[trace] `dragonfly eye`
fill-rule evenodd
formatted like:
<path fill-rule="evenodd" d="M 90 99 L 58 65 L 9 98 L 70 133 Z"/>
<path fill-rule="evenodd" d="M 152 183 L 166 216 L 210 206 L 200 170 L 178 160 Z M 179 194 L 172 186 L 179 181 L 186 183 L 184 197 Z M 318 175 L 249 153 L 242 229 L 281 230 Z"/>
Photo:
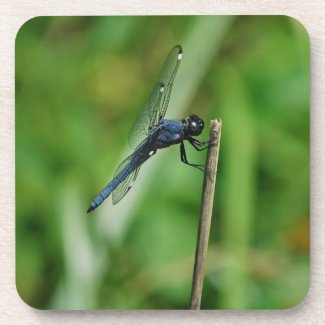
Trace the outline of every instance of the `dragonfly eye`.
<path fill-rule="evenodd" d="M 196 115 L 190 115 L 187 119 L 188 127 L 188 131 L 191 136 L 195 136 L 200 135 L 202 131 L 204 128 L 204 121 Z"/>

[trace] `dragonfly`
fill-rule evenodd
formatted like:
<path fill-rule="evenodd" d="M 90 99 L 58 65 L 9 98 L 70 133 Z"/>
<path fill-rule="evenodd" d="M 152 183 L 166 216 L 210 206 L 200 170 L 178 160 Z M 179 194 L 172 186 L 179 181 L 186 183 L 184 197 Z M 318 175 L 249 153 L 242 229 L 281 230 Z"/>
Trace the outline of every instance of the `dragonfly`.
<path fill-rule="evenodd" d="M 192 114 L 179 121 L 166 119 L 164 118 L 167 110 L 174 81 L 183 55 L 183 51 L 181 46 L 177 45 L 170 51 L 158 77 L 158 81 L 155 85 L 147 101 L 141 114 L 139 115 L 129 133 L 128 139 L 130 147 L 133 149 L 133 153 L 126 158 L 118 167 L 113 178 L 108 184 L 92 201 L 87 211 L 88 213 L 92 211 L 102 204 L 104 200 L 112 194 L 112 201 L 115 206 L 129 191 L 137 178 L 140 168 L 144 162 L 156 154 L 157 150 L 166 148 L 172 145 L 179 144 L 181 161 L 188 165 L 204 171 L 204 165 L 191 163 L 188 161 L 185 149 L 184 140 L 188 141 L 196 150 L 200 151 L 207 148 L 209 141 L 200 141 L 194 137 L 201 135 L 204 128 L 204 122 L 199 116 Z"/>

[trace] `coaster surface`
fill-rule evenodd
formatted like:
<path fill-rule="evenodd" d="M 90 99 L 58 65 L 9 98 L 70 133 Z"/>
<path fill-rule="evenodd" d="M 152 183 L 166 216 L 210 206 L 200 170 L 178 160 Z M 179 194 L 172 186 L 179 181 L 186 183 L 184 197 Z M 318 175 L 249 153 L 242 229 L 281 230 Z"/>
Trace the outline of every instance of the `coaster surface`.
<path fill-rule="evenodd" d="M 30 306 L 41 309 L 189 309 L 204 173 L 196 165 L 205 165 L 206 151 L 195 150 L 189 136 L 202 143 L 209 138 L 209 120 L 221 117 L 223 125 L 213 212 L 201 305 L 201 309 L 281 309 L 293 307 L 304 298 L 309 285 L 309 38 L 303 26 L 293 18 L 282 16 L 198 16 L 122 17 L 37 17 L 25 23 L 16 37 L 16 284 L 19 295 Z M 206 124 L 200 129 L 201 118 Z"/>

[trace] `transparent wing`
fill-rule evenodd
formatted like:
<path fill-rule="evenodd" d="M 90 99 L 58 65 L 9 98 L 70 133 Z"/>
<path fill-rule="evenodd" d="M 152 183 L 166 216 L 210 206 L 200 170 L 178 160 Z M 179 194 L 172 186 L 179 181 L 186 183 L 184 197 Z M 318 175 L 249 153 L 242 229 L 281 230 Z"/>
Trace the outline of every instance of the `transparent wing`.
<path fill-rule="evenodd" d="M 134 148 L 148 136 L 151 128 L 159 123 L 160 120 L 165 116 L 169 101 L 173 84 L 182 56 L 182 47 L 178 45 L 171 50 L 159 75 L 158 81 L 153 90 L 140 116 L 138 117 L 129 134 L 129 145 Z"/>
<path fill-rule="evenodd" d="M 112 193 L 112 201 L 114 205 L 118 203 L 127 193 L 130 189 L 135 181 L 139 171 L 141 164 L 140 165 L 136 167 L 133 171 L 129 173 L 125 179 L 119 183 L 119 184 Z M 134 158 L 138 151 L 136 150 L 120 164 L 115 172 L 114 177 L 114 178 L 118 176 L 127 166 L 130 166 L 130 169 L 133 169 L 131 165 Z M 141 143 L 139 147 L 144 144 Z"/>
<path fill-rule="evenodd" d="M 124 181 L 120 183 L 118 187 L 113 191 L 112 196 L 112 201 L 114 205 L 118 203 L 127 193 L 130 190 L 134 183 L 137 177 L 138 173 L 140 169 L 140 165 L 139 167 L 135 169 L 132 173 L 130 173 Z"/>
<path fill-rule="evenodd" d="M 129 134 L 129 143 L 132 148 L 136 148 L 149 134 L 150 129 L 153 125 L 151 123 L 151 119 L 152 111 L 159 109 L 161 105 L 162 100 L 165 89 L 164 85 L 160 84 L 156 84 L 156 85 L 152 91 L 148 100 L 143 110 L 136 120 Z"/>
<path fill-rule="evenodd" d="M 163 84 L 165 88 L 163 93 L 163 97 L 160 105 L 158 110 L 152 112 L 151 120 L 153 124 L 151 126 L 158 124 L 161 119 L 165 116 L 168 106 L 171 93 L 172 87 L 180 62 L 182 58 L 182 47 L 178 45 L 173 48 L 169 54 L 163 67 L 159 75 L 159 83 Z"/>

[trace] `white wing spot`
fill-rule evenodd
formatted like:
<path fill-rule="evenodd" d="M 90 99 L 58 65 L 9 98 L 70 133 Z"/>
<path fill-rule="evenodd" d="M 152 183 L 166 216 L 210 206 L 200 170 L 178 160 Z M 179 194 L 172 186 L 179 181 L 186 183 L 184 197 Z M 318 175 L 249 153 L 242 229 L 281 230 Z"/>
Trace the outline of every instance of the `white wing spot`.
<path fill-rule="evenodd" d="M 151 156 L 155 153 L 154 152 L 153 150 L 149 152 L 149 156 Z"/>

